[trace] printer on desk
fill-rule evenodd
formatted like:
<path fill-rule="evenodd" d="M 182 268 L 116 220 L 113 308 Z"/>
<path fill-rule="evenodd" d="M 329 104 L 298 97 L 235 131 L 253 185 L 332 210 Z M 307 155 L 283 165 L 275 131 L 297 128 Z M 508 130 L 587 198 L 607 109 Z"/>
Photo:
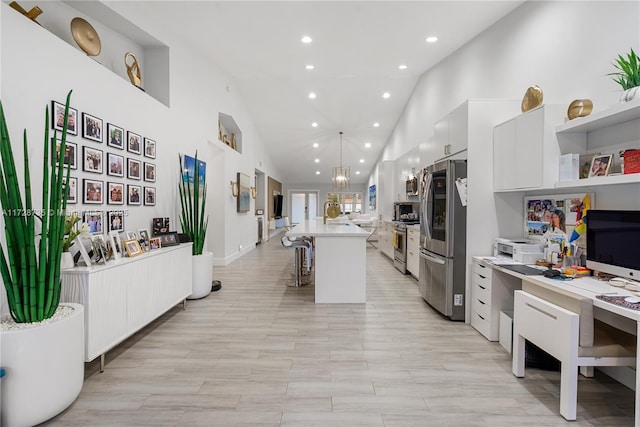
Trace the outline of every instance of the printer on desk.
<path fill-rule="evenodd" d="M 524 264 L 535 264 L 537 260 L 544 259 L 544 245 L 536 242 L 525 239 L 496 238 L 494 242 L 494 256 L 499 256 L 511 258 L 516 262 Z"/>

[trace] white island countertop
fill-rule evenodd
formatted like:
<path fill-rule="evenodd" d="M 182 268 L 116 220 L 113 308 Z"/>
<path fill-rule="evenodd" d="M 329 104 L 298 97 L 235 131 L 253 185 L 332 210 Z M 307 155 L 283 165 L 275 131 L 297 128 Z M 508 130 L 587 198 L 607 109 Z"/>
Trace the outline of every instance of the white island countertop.
<path fill-rule="evenodd" d="M 300 223 L 287 232 L 286 235 L 292 237 L 310 236 L 325 237 L 361 237 L 365 238 L 369 236 L 369 232 L 352 223 L 333 223 L 328 219 L 326 224 L 324 224 L 322 219 L 316 219 L 312 220 L 306 220 Z"/>

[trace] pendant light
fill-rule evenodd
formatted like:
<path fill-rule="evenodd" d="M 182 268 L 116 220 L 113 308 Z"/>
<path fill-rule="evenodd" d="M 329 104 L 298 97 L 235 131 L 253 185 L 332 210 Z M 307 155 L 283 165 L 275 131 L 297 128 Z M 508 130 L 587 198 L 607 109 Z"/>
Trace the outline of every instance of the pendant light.
<path fill-rule="evenodd" d="M 343 132 L 341 131 L 339 132 L 340 138 L 340 165 L 333 168 L 332 181 L 334 190 L 348 190 L 350 181 L 350 170 L 349 166 L 344 167 L 342 163 L 342 144 Z"/>

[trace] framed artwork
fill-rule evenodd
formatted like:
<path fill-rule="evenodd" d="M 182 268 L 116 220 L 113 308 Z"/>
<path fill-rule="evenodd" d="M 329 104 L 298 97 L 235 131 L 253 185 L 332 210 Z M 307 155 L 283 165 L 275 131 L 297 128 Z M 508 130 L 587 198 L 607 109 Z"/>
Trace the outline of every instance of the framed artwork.
<path fill-rule="evenodd" d="M 141 162 L 138 160 L 130 158 L 128 158 L 127 161 L 127 178 L 131 179 L 140 180 L 141 180 Z"/>
<path fill-rule="evenodd" d="M 172 246 L 179 245 L 179 240 L 177 234 L 178 233 L 167 233 L 157 236 L 160 240 L 161 244 L 161 246 Z"/>
<path fill-rule="evenodd" d="M 141 239 L 145 241 L 146 242 L 148 242 L 150 238 L 149 231 L 148 229 L 139 229 L 138 232 L 139 239 Z"/>
<path fill-rule="evenodd" d="M 77 202 L 77 197 L 78 193 L 77 188 L 77 178 L 73 177 L 69 177 L 69 181 L 67 187 L 66 185 L 67 200 L 67 204 L 76 204 Z M 62 179 L 65 180 L 65 178 Z"/>
<path fill-rule="evenodd" d="M 64 118 L 65 105 L 55 101 L 52 101 L 52 129 L 62 132 L 63 128 Z M 76 109 L 69 107 L 69 115 L 68 122 L 67 133 L 71 135 L 77 135 L 78 133 L 77 127 L 78 121 L 78 113 Z"/>
<path fill-rule="evenodd" d="M 122 177 L 124 176 L 124 158 L 123 156 L 108 152 L 107 155 L 107 162 L 108 166 L 107 171 L 107 175 L 111 176 Z"/>
<path fill-rule="evenodd" d="M 194 184 L 195 168 L 195 158 L 185 155 L 183 158 L 183 181 L 186 183 Z M 198 164 L 199 181 L 200 185 L 204 185 L 206 177 L 206 161 L 198 160 L 199 166 Z"/>
<path fill-rule="evenodd" d="M 84 211 L 83 214 L 83 222 L 87 223 L 89 228 L 89 232 L 93 234 L 103 234 L 104 230 L 103 226 L 104 222 L 104 212 L 100 211 Z"/>
<path fill-rule="evenodd" d="M 149 240 L 149 246 L 150 250 L 160 249 L 161 247 L 161 242 L 159 237 L 154 237 Z"/>
<path fill-rule="evenodd" d="M 69 165 L 70 169 L 77 169 L 77 144 L 73 143 L 74 142 L 67 141 L 65 146 L 64 163 Z M 59 164 L 60 158 L 61 139 L 55 141 L 56 145 L 57 161 Z M 52 137 L 52 144 L 54 140 Z"/>
<path fill-rule="evenodd" d="M 125 247 L 125 249 L 129 257 L 133 257 L 142 254 L 142 250 L 138 241 L 138 240 L 134 239 L 130 239 L 123 242 Z"/>
<path fill-rule="evenodd" d="M 371 210 L 375 210 L 376 208 L 376 185 L 372 185 L 370 186 L 369 187 L 369 209 Z"/>
<path fill-rule="evenodd" d="M 112 182 L 108 182 L 108 195 L 107 204 L 116 205 L 124 205 L 124 184 Z"/>
<path fill-rule="evenodd" d="M 103 181 L 99 181 L 88 179 L 83 179 L 83 203 L 88 204 L 103 204 Z"/>
<path fill-rule="evenodd" d="M 150 158 L 155 159 L 156 157 L 156 141 L 145 137 L 144 140 L 144 156 Z"/>
<path fill-rule="evenodd" d="M 589 178 L 601 176 L 608 176 L 612 162 L 613 154 L 599 155 L 595 155 L 592 159 L 591 165 L 589 173 Z"/>
<path fill-rule="evenodd" d="M 237 212 L 245 212 L 249 211 L 250 207 L 250 202 L 251 198 L 250 191 L 250 178 L 248 175 L 241 173 L 237 173 L 238 186 L 237 207 Z"/>
<path fill-rule="evenodd" d="M 114 147 L 123 150 L 124 148 L 124 130 L 114 124 L 108 123 L 107 128 L 107 146 Z"/>
<path fill-rule="evenodd" d="M 141 194 L 140 194 L 142 190 L 141 186 L 135 185 L 128 185 L 127 192 L 127 204 L 130 205 L 141 205 Z"/>
<path fill-rule="evenodd" d="M 156 188 L 154 187 L 144 187 L 144 205 L 147 206 L 155 206 L 156 202 Z"/>
<path fill-rule="evenodd" d="M 86 113 L 82 113 L 82 137 L 96 142 L 102 143 L 103 127 L 103 120 L 96 117 Z"/>
<path fill-rule="evenodd" d="M 109 233 L 109 238 L 113 252 L 113 255 L 114 259 L 118 259 L 122 257 L 123 249 L 122 242 L 118 231 L 112 231 L 110 232 Z"/>
<path fill-rule="evenodd" d="M 127 133 L 127 151 L 136 154 L 141 154 L 141 150 L 142 140 L 141 136 L 133 132 L 129 131 Z"/>
<path fill-rule="evenodd" d="M 83 171 L 93 173 L 102 174 L 103 170 L 103 154 L 102 150 L 101 150 L 86 146 L 83 146 Z"/>
<path fill-rule="evenodd" d="M 144 181 L 151 182 L 155 182 L 156 180 L 156 165 L 151 163 L 144 162 Z"/>
<path fill-rule="evenodd" d="M 116 210 L 114 211 L 108 211 L 109 229 L 110 232 L 115 231 L 119 232 L 124 230 L 124 212 L 121 210 Z"/>

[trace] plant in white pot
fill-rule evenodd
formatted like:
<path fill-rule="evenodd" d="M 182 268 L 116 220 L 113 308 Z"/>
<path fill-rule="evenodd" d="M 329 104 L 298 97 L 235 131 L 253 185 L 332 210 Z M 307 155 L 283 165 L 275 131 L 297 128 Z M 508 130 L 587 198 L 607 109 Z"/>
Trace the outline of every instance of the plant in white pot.
<path fill-rule="evenodd" d="M 60 304 L 61 283 L 60 272 L 63 237 L 66 214 L 66 186 L 69 176 L 69 166 L 57 161 L 56 144 L 49 139 L 49 114 L 47 106 L 43 147 L 42 204 L 38 209 L 33 205 L 27 137 L 24 131 L 24 176 L 22 189 L 14 159 L 13 152 L 3 108 L 0 102 L 0 202 L 3 210 L 4 230 L 0 244 L 0 266 L 10 315 L 3 318 L 0 326 L 0 359 L 6 375 L 1 382 L 1 425 L 14 426 L 29 426 L 41 423 L 61 412 L 76 399 L 81 390 L 84 376 L 84 313 L 82 305 L 67 303 Z M 66 102 L 60 152 L 65 151 L 70 91 Z"/>
<path fill-rule="evenodd" d="M 618 55 L 618 57 L 613 65 L 618 71 L 607 75 L 612 76 L 613 80 L 621 86 L 624 92 L 621 94 L 620 102 L 627 102 L 636 99 L 640 99 L 640 59 L 634 51 L 632 47 L 631 50 L 624 58 L 622 55 Z"/>
<path fill-rule="evenodd" d="M 201 168 L 205 168 L 198 160 L 198 156 L 196 151 L 193 170 L 185 166 L 183 155 L 179 155 L 181 174 L 179 184 L 179 191 L 181 206 L 181 225 L 183 232 L 188 235 L 193 243 L 192 249 L 193 277 L 192 293 L 187 299 L 197 299 L 205 297 L 211 292 L 213 271 L 213 253 L 204 251 L 204 247 L 209 215 L 206 215 L 206 200 L 207 188 L 205 180 L 201 181 Z"/>

